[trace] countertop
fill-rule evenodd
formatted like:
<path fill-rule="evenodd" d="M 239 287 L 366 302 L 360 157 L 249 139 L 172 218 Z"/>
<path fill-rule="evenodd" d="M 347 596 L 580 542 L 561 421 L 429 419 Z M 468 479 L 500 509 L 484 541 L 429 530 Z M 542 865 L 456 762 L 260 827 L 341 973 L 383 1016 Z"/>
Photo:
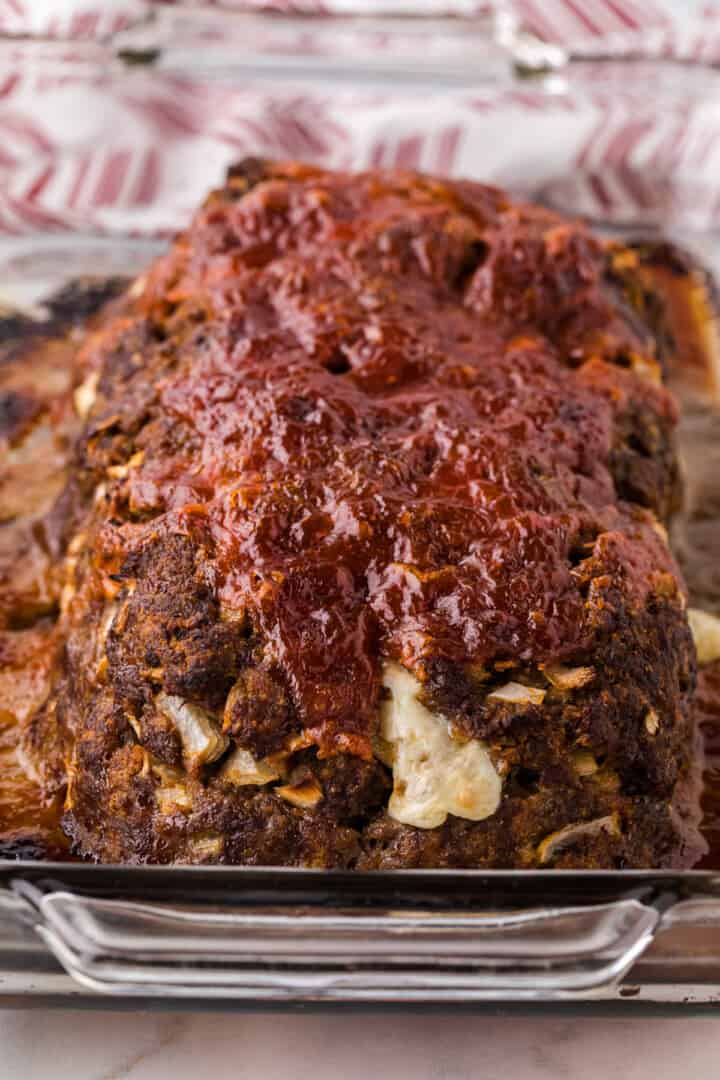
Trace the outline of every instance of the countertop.
<path fill-rule="evenodd" d="M 0 1011 L 0 1080 L 171 1080 L 243 1078 L 269 1080 L 403 1080 L 412 1076 L 413 1080 L 558 1080 L 565 1077 L 595 1080 L 702 1080 L 716 1076 L 720 1057 L 720 1018 L 563 1018 L 454 1014 L 450 1011 L 422 1014 L 402 1013 L 330 1014 L 85 1012 L 80 1011 Z"/>

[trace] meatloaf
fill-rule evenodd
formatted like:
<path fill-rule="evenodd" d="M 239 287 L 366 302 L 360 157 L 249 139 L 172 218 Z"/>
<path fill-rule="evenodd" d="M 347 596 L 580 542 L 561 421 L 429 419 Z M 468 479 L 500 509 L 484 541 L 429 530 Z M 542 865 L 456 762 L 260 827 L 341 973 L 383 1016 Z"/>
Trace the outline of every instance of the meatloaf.
<path fill-rule="evenodd" d="M 22 718 L 20 755 L 46 806 L 61 807 L 61 832 L 75 854 L 103 862 L 259 864 L 369 869 L 411 867 L 680 867 L 699 856 L 692 705 L 696 662 L 683 585 L 664 528 L 679 503 L 673 432 L 678 410 L 662 379 L 673 349 L 656 295 L 644 283 L 636 251 L 599 241 L 585 228 L 484 185 L 401 172 L 335 173 L 303 165 L 248 160 L 233 168 L 166 253 L 76 339 L 71 358 L 73 434 L 65 439 L 61 491 L 34 515 L 28 543 L 48 565 L 41 596 L 29 585 L 5 605 L 6 638 L 43 628 L 42 679 Z M 2 421 L 31 431 L 35 420 L 16 403 Z"/>

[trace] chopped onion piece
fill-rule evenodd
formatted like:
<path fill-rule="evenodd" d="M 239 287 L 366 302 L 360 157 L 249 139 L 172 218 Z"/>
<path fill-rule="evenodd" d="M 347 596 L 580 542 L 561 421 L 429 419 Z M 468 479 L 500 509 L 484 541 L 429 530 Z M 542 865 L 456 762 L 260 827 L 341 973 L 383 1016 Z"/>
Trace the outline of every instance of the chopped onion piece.
<path fill-rule="evenodd" d="M 76 412 L 81 419 L 86 419 L 95 403 L 100 376 L 100 371 L 95 371 L 90 373 L 82 383 L 75 389 L 73 397 Z"/>
<path fill-rule="evenodd" d="M 572 753 L 572 759 L 575 770 L 580 776 L 591 776 L 598 772 L 599 766 L 596 758 L 590 751 L 584 750 L 578 750 Z"/>
<path fill-rule="evenodd" d="M 541 705 L 545 696 L 545 690 L 526 686 L 517 682 L 511 681 L 494 690 L 488 694 L 488 699 L 513 704 L 524 704 Z"/>
<path fill-rule="evenodd" d="M 288 785 L 275 787 L 274 792 L 286 801 L 302 809 L 308 809 L 317 805 L 323 799 L 323 791 L 315 779 L 311 778 L 296 785 Z"/>
<path fill-rule="evenodd" d="M 242 748 L 237 748 L 231 755 L 224 764 L 220 773 L 222 779 L 239 786 L 248 785 L 262 786 L 280 778 L 280 773 L 265 760 L 258 760 L 248 751 Z"/>
<path fill-rule="evenodd" d="M 162 692 L 157 696 L 156 703 L 161 712 L 171 720 L 181 740 L 186 767 L 191 768 L 210 763 L 220 757 L 227 747 L 228 739 L 221 734 L 213 718 L 203 709 L 187 702 L 179 696 L 166 694 Z"/>
<path fill-rule="evenodd" d="M 190 846 L 192 850 L 193 860 L 199 861 L 213 859 L 222 854 L 224 847 L 224 838 L 218 834 L 208 833 L 195 836 L 190 839 Z"/>
<path fill-rule="evenodd" d="M 595 675 L 593 667 L 575 667 L 571 668 L 560 665 L 552 665 L 544 667 L 543 672 L 554 687 L 561 690 L 568 690 L 581 688 L 591 681 Z"/>
<path fill-rule="evenodd" d="M 546 864 L 556 855 L 585 836 L 595 836 L 604 831 L 613 836 L 620 836 L 619 824 L 616 813 L 587 822 L 574 823 L 548 835 L 539 845 L 537 849 L 541 864 Z"/>
<path fill-rule="evenodd" d="M 150 769 L 160 782 L 155 791 L 155 798 L 161 813 L 168 815 L 181 811 L 188 811 L 192 809 L 193 801 L 188 785 L 183 774 L 177 769 L 153 760 Z"/>

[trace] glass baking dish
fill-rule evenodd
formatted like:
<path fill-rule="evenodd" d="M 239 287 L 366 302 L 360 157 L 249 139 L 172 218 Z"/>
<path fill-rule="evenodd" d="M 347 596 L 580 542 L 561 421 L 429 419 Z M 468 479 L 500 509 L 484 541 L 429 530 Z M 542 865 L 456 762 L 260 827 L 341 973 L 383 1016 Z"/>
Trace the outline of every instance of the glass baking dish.
<path fill-rule="evenodd" d="M 287 1007 L 297 1005 L 521 1005 L 644 1007 L 695 1006 L 709 1009 L 720 1002 L 720 873 L 709 871 L 670 872 L 476 871 L 406 871 L 361 873 L 275 868 L 118 867 L 23 860 L 0 862 L 0 1005 L 139 1004 L 167 1007 Z M 0 243 L 0 302 L 40 313 L 44 296 L 78 275 L 136 274 L 163 245 L 158 241 L 63 234 L 9 239 Z"/>
<path fill-rule="evenodd" d="M 101 1004 L 261 1007 L 300 1005 L 535 1005 L 712 1006 L 720 1002 L 720 875 L 711 872 L 413 871 L 362 873 L 291 869 L 157 867 L 137 868 L 27 862 L 0 864 L 0 1005 Z"/>
<path fill-rule="evenodd" d="M 424 93 L 430 83 L 435 87 L 466 85 L 508 78 L 513 61 L 508 43 L 515 36 L 517 21 L 506 4 L 497 2 L 485 4 L 469 4 L 453 18 L 438 6 L 436 13 L 413 14 L 413 4 L 380 4 L 375 12 L 359 3 L 331 15 L 280 9 L 271 14 L 192 4 L 154 7 L 149 18 L 112 36 L 113 51 L 126 61 L 151 63 L 160 71 L 191 71 L 215 78 L 271 79 L 277 84 L 288 81 L 322 84 L 393 85 L 417 86 Z"/>

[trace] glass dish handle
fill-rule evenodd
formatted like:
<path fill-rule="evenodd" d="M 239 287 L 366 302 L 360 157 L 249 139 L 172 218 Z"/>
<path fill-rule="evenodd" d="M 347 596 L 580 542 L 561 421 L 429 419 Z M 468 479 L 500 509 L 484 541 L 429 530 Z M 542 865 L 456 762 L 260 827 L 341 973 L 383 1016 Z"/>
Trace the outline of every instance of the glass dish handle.
<path fill-rule="evenodd" d="M 588 905 L 490 911 L 420 910 L 411 903 L 400 909 L 342 908 L 324 903 L 285 906 L 237 902 L 198 908 L 163 902 L 143 903 L 87 896 L 16 880 L 12 890 L 24 900 L 27 916 L 61 965 L 84 987 L 105 994 L 190 998 L 230 998 L 251 1001 L 396 1001 L 546 1000 L 607 995 L 651 943 L 661 917 L 657 909 L 632 897 Z"/>

